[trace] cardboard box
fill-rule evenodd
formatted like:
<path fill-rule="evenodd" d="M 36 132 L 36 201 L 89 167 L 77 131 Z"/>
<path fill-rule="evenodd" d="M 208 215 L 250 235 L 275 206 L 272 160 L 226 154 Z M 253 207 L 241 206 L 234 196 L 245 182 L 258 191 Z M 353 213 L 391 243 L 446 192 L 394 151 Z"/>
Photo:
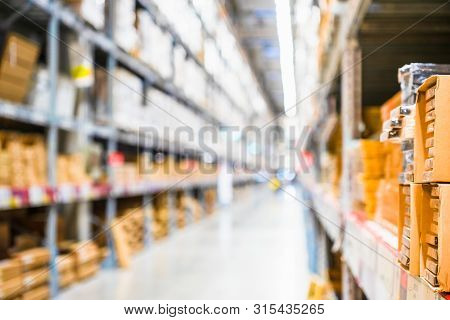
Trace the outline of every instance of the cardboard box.
<path fill-rule="evenodd" d="M 77 281 L 77 275 L 74 268 L 74 270 L 65 271 L 65 272 L 59 274 L 59 286 L 62 288 L 69 286 Z"/>
<path fill-rule="evenodd" d="M 46 300 L 50 298 L 50 290 L 48 285 L 43 285 L 36 288 L 30 290 L 23 293 L 22 298 L 24 300 Z"/>
<path fill-rule="evenodd" d="M 13 256 L 21 261 L 23 271 L 28 271 L 40 267 L 48 265 L 50 260 L 50 254 L 49 249 L 42 247 L 35 248 L 19 252 Z"/>
<path fill-rule="evenodd" d="M 96 261 L 91 261 L 93 262 L 86 263 L 82 265 L 78 266 L 76 273 L 78 282 L 79 281 L 81 281 L 91 277 L 97 273 L 100 268 L 99 263 Z"/>
<path fill-rule="evenodd" d="M 414 150 L 414 183 L 443 182 L 450 182 L 450 128 L 448 124 L 450 123 L 450 113 L 447 111 L 450 103 L 450 76 L 431 76 L 419 87 L 416 106 L 416 114 L 415 116 L 416 124 Z M 429 109 L 434 107 L 434 110 Z"/>
<path fill-rule="evenodd" d="M 450 184 L 417 184 L 420 189 L 420 194 L 421 200 L 419 206 L 415 209 L 421 213 L 420 234 L 420 275 L 437 291 L 450 291 L 450 253 L 448 246 L 450 239 Z M 437 223 L 435 223 L 436 217 L 436 209 L 438 210 Z"/>
<path fill-rule="evenodd" d="M 22 267 L 22 266 L 19 260 L 15 259 L 6 259 L 1 261 L 0 262 L 0 283 L 4 282 L 11 279 L 15 278 L 21 275 Z"/>
<path fill-rule="evenodd" d="M 50 276 L 49 272 L 49 268 L 45 267 L 44 268 L 40 268 L 35 270 L 28 271 L 23 274 L 23 287 L 26 291 L 30 289 L 35 288 L 48 282 Z"/>
<path fill-rule="evenodd" d="M 58 271 L 59 274 L 71 271 L 73 271 L 75 268 L 76 263 L 74 254 L 62 254 L 64 255 L 59 255 L 56 259 L 56 267 Z"/>
<path fill-rule="evenodd" d="M 32 73 L 38 57 L 40 48 L 38 44 L 16 33 L 10 33 L 6 38 L 2 56 L 0 62 L 0 98 L 6 99 L 15 102 L 22 102 L 27 94 Z"/>
<path fill-rule="evenodd" d="M 408 187 L 403 185 L 399 185 L 399 201 L 398 232 L 398 239 L 399 261 L 402 266 L 413 276 L 420 276 L 420 222 L 422 197 L 422 192 L 421 185 L 412 184 Z M 406 252 L 401 249 L 406 247 L 408 248 L 409 257 L 408 264 L 402 255 Z M 410 200 L 409 211 L 407 209 L 407 200 L 408 196 Z M 409 226 L 404 223 L 409 220 Z M 408 246 L 402 244 L 408 241 Z M 409 219 L 408 219 L 408 212 L 409 214 Z M 409 196 L 408 193 L 408 188 L 409 190 Z"/>
<path fill-rule="evenodd" d="M 10 299 L 14 298 L 22 293 L 23 289 L 23 285 L 22 276 L 18 276 L 18 277 L 13 278 L 4 282 L 0 282 L 0 300 L 9 299 Z"/>

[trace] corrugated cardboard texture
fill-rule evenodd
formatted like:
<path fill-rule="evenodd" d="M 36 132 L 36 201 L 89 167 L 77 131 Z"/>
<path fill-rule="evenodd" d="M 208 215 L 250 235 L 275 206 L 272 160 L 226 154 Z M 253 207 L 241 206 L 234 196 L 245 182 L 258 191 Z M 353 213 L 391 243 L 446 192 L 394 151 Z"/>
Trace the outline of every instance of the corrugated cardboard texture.
<path fill-rule="evenodd" d="M 438 280 L 441 288 L 446 292 L 450 291 L 450 221 L 450 185 L 444 184 L 440 184 L 440 213 L 438 227 L 438 238 L 439 236 L 438 251 L 439 262 L 438 271 Z"/>
<path fill-rule="evenodd" d="M 433 76 L 429 78 L 419 87 L 416 106 L 416 113 L 415 117 L 416 123 L 414 149 L 414 183 L 439 182 L 450 182 L 450 121 L 450 112 L 447 111 L 450 104 L 450 76 Z M 436 89 L 434 99 L 435 112 L 434 129 L 434 134 L 430 133 L 427 134 L 427 127 L 430 122 L 425 122 L 427 103 L 426 94 L 426 90 L 434 86 L 436 84 Z M 433 149 L 434 157 L 432 174 L 429 180 L 424 179 L 425 166 L 425 162 L 428 157 L 426 145 L 427 138 L 433 137 Z"/>
<path fill-rule="evenodd" d="M 409 273 L 414 276 L 419 276 L 420 272 L 420 229 L 422 206 L 423 206 L 422 199 L 423 198 L 421 185 L 412 184 L 410 185 L 411 199 L 411 210 L 410 214 L 411 218 L 410 239 L 410 260 Z"/>

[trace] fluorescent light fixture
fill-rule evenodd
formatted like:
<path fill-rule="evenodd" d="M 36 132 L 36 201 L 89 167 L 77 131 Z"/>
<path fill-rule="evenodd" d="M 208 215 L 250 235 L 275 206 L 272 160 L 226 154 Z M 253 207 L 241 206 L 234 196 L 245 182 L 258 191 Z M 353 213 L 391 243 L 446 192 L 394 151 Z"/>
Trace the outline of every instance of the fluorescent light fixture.
<path fill-rule="evenodd" d="M 284 109 L 287 116 L 292 117 L 296 115 L 296 104 L 297 100 L 294 61 L 294 52 L 291 17 L 291 8 L 290 4 L 291 0 L 275 0 L 277 23 L 277 28 L 280 50 L 280 61 L 282 81 L 284 102 Z"/>

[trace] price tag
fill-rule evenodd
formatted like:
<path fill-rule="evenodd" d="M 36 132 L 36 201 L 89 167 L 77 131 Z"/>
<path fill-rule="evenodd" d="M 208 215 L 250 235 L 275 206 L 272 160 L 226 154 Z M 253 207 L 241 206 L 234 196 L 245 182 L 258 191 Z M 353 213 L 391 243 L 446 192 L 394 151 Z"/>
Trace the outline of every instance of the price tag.
<path fill-rule="evenodd" d="M 76 194 L 75 193 L 75 189 L 73 186 L 69 185 L 61 185 L 58 190 L 58 196 L 59 194 L 58 200 L 62 202 L 67 202 L 65 203 L 72 202 L 75 198 Z"/>
<path fill-rule="evenodd" d="M 45 193 L 43 188 L 39 186 L 31 186 L 28 191 L 29 197 L 29 201 L 31 205 L 37 205 L 41 204 L 45 202 Z"/>
<path fill-rule="evenodd" d="M 1 187 L 0 190 L 0 207 L 3 208 L 7 208 L 10 206 L 11 202 L 11 198 L 12 196 L 11 191 L 9 188 L 5 187 Z"/>
<path fill-rule="evenodd" d="M 83 199 L 90 199 L 91 195 L 91 185 L 88 183 L 84 183 L 86 184 L 81 185 L 80 190 L 80 198 Z"/>

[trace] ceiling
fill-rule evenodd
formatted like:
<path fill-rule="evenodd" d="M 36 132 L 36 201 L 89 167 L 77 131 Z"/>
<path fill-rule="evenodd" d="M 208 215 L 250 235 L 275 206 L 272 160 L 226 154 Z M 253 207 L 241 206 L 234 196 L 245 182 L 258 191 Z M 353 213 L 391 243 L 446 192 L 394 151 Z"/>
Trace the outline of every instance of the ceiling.
<path fill-rule="evenodd" d="M 283 111 L 283 93 L 279 57 L 279 48 L 277 32 L 275 4 L 273 0 L 226 0 L 225 3 L 234 24 L 243 47 L 247 52 L 249 57 L 250 63 L 265 92 L 268 99 L 271 103 L 274 112 L 278 113 Z"/>

